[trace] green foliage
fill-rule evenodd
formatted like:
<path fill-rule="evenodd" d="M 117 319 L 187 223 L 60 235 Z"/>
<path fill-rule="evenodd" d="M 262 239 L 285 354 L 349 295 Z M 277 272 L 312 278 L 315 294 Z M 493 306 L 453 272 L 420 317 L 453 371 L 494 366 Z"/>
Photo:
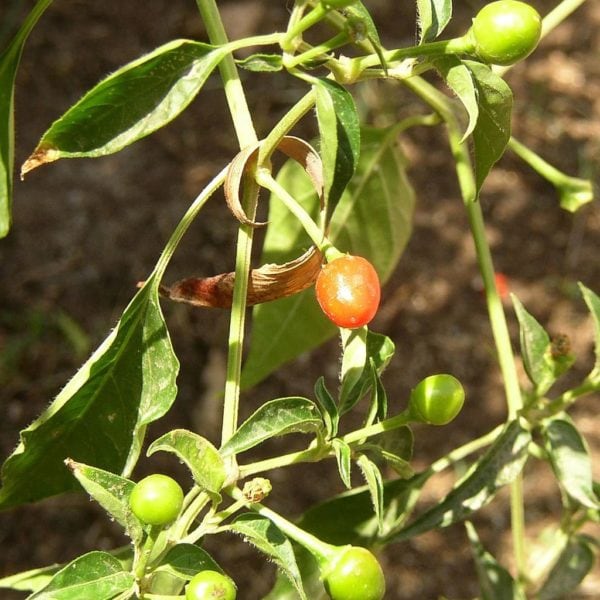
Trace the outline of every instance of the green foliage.
<path fill-rule="evenodd" d="M 236 533 L 278 567 L 278 578 L 268 600 L 320 598 L 378 600 L 384 595 L 384 574 L 369 548 L 403 543 L 412 537 L 464 521 L 499 496 L 500 490 L 510 484 L 516 566 L 514 578 L 482 544 L 472 523 L 466 524 L 483 600 L 534 597 L 549 600 L 571 594 L 592 569 L 599 540 L 581 532 L 587 522 L 600 520 L 599 485 L 593 481 L 591 451 L 567 411 L 581 396 L 600 390 L 600 297 L 580 283 L 594 333 L 595 359 L 589 375 L 573 388 L 555 392 L 557 381 L 576 361 L 565 335 L 552 338 L 516 297 L 513 301 L 524 367 L 532 387 L 522 399 L 506 319 L 498 297 L 480 201 L 483 183 L 508 146 L 558 189 L 563 207 L 573 211 L 592 199 L 592 182 L 564 175 L 511 137 L 512 91 L 499 73 L 475 58 L 512 63 L 515 57 L 491 56 L 483 43 L 505 45 L 508 37 L 484 30 L 482 16 L 464 37 L 447 40 L 438 39 L 452 19 L 452 0 L 416 0 L 419 37 L 417 46 L 385 50 L 368 6 L 359 1 L 296 1 L 290 4 L 290 19 L 284 31 L 227 42 L 215 0 L 197 2 L 210 43 L 181 39 L 172 41 L 120 68 L 96 85 L 49 127 L 23 167 L 23 173 L 59 158 L 97 157 L 116 152 L 170 123 L 195 100 L 210 75 L 218 69 L 240 144 L 240 152 L 200 193 L 173 232 L 155 266 L 110 333 L 37 420 L 21 432 L 20 444 L 3 465 L 0 510 L 83 488 L 123 530 L 132 543 L 113 552 L 93 551 L 68 562 L 1 578 L 0 587 L 30 592 L 29 600 L 180 598 L 205 594 L 191 581 L 228 582 L 228 597 L 235 597 L 235 585 L 202 545 L 207 536 Z M 446 133 L 483 281 L 507 402 L 508 418 L 491 432 L 457 447 L 416 473 L 411 461 L 423 423 L 443 425 L 457 415 L 465 399 L 461 384 L 448 374 L 406 383 L 411 396 L 397 399 L 386 390 L 386 370 L 392 363 L 397 341 L 367 328 L 371 318 L 338 329 L 321 314 L 312 285 L 324 268 L 349 253 L 372 263 L 382 284 L 393 275 L 411 234 L 415 198 L 399 139 L 407 127 L 440 124 Z M 186 492 L 170 476 L 152 475 L 135 484 L 129 478 L 141 456 L 147 427 L 165 415 L 176 399 L 178 364 L 159 302 L 164 272 L 182 237 L 208 199 L 222 184 L 231 212 L 252 214 L 262 184 L 272 191 L 260 269 L 251 270 L 253 221 L 242 219 L 235 273 L 194 281 L 188 302 L 195 303 L 194 285 L 231 308 L 227 376 L 224 388 L 222 436 L 219 450 L 200 433 L 178 428 L 162 434 L 146 448 L 146 457 L 164 451 L 188 467 L 193 483 Z M 313 397 L 264 398 L 248 419 L 238 424 L 240 393 L 339 333 L 338 386 L 318 376 Z M 522 475 L 531 456 L 550 465 L 561 494 L 562 513 L 540 566 L 525 573 Z M 24 43 L 51 0 L 38 0 L 0 56 L 0 238 L 8 233 L 13 182 L 14 125 L 13 114 L 14 84 Z M 311 506 L 295 523 L 267 505 L 276 486 L 262 475 L 278 468 L 328 459 L 347 491 Z M 267 77 L 292 77 L 307 93 L 258 141 L 236 67 Z M 403 84 L 426 109 L 395 123 L 392 115 L 370 115 L 357 91 L 377 77 L 385 94 Z M 423 510 L 418 503 L 424 486 L 441 472 L 468 459 L 470 465 L 443 499 Z M 258 460 L 264 441 L 301 432 L 302 450 Z M 255 294 L 259 283 L 269 291 L 254 308 L 250 344 L 245 340 L 246 284 Z M 318 152 L 291 134 L 298 121 L 312 118 Z M 85 336 L 64 319 L 59 326 L 78 353 L 87 346 Z M 285 147 L 290 157 L 273 179 L 271 153 Z M 428 70 L 439 76 L 458 103 L 420 76 Z M 518 7 L 539 20 L 524 3 L 502 0 L 494 8 Z M 518 57 L 531 51 L 531 40 L 517 40 Z M 315 42 L 327 26 L 336 30 L 333 38 Z M 159 480 L 168 487 L 152 499 Z M 253 48 L 243 59 L 234 55 L 242 48 Z"/>

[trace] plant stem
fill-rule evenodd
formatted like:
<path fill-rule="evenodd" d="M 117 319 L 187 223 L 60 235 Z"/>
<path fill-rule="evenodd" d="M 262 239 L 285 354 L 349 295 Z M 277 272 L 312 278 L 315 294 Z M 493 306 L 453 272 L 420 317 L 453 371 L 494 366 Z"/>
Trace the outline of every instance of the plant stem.
<path fill-rule="evenodd" d="M 188 209 L 171 235 L 156 264 L 154 271 L 156 279 L 154 284 L 158 285 L 179 243 L 203 206 L 214 193 L 223 183 L 225 179 L 228 167 L 225 167 L 221 172 L 216 175 L 194 200 Z"/>
<path fill-rule="evenodd" d="M 451 150 L 456 162 L 457 175 L 473 238 L 480 272 L 484 284 L 487 307 L 500 368 L 502 372 L 508 408 L 508 419 L 514 419 L 523 406 L 517 371 L 505 315 L 495 282 L 495 273 L 490 248 L 487 240 L 481 204 L 477 199 L 477 191 L 467 146 L 463 142 L 459 125 L 448 99 L 440 92 L 422 79 L 416 77 L 405 81 L 406 85 L 437 111 L 446 123 Z M 511 485 L 511 514 L 514 555 L 519 577 L 524 577 L 526 570 L 524 500 L 522 476 L 518 476 Z"/>
<path fill-rule="evenodd" d="M 284 64 L 287 69 L 292 69 L 303 63 L 327 54 L 337 48 L 347 44 L 350 40 L 349 35 L 345 32 L 341 32 L 322 44 L 313 47 L 300 54 L 285 59 Z"/>
<path fill-rule="evenodd" d="M 247 507 L 258 514 L 267 518 L 273 523 L 287 536 L 303 547 L 309 550 L 320 564 L 329 560 L 338 549 L 337 547 L 324 542 L 318 538 L 300 528 L 277 513 L 260 503 L 252 503 L 246 500 Z M 244 500 L 245 498 L 242 492 L 239 488 L 232 488 L 230 491 L 231 496 L 236 500 Z"/>
<path fill-rule="evenodd" d="M 253 229 L 247 225 L 241 225 L 238 232 L 236 258 L 235 280 L 230 323 L 226 380 L 224 396 L 222 429 L 221 438 L 223 443 L 231 437 L 237 428 L 240 392 L 240 383 L 247 294 L 253 236 Z M 233 56 L 227 55 L 220 64 L 220 70 L 225 89 L 226 96 L 240 148 L 257 143 L 257 137 Z M 228 41 L 215 0 L 196 0 L 211 42 L 217 45 L 225 45 Z M 247 178 L 242 201 L 246 214 L 253 220 L 256 211 L 257 185 Z M 236 457 L 229 457 L 230 472 L 234 471 Z"/>
<path fill-rule="evenodd" d="M 293 52 L 295 49 L 298 42 L 297 38 L 305 31 L 322 20 L 328 11 L 323 5 L 319 3 L 311 10 L 300 19 L 295 22 L 290 22 L 290 26 L 280 43 L 282 49 L 286 52 Z"/>
<path fill-rule="evenodd" d="M 256 179 L 257 183 L 269 190 L 279 198 L 302 225 L 309 236 L 317 248 L 327 257 L 333 256 L 331 251 L 335 248 L 331 241 L 327 238 L 322 230 L 315 222 L 309 214 L 272 176 L 266 169 L 258 169 Z"/>

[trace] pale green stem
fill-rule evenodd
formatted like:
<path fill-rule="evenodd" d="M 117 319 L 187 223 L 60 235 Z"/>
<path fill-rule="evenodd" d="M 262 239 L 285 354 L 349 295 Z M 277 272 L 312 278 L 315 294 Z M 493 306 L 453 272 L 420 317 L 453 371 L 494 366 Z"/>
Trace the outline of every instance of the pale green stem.
<path fill-rule="evenodd" d="M 247 507 L 258 514 L 267 518 L 273 523 L 287 536 L 303 547 L 309 549 L 310 551 L 320 564 L 327 561 L 338 549 L 337 547 L 324 542 L 318 538 L 300 528 L 274 511 L 259 503 L 252 503 L 246 500 L 242 491 L 238 488 L 234 488 L 229 490 L 232 497 L 236 500 L 245 500 Z"/>
<path fill-rule="evenodd" d="M 266 169 L 258 169 L 256 176 L 256 180 L 258 184 L 269 190 L 280 199 L 301 224 L 317 248 L 330 260 L 334 254 L 340 255 L 336 252 L 332 243 L 325 235 L 309 214 L 272 176 Z"/>
<path fill-rule="evenodd" d="M 467 145 L 463 143 L 461 131 L 448 99 L 430 84 L 419 78 L 413 78 L 405 81 L 406 85 L 437 111 L 446 123 L 452 153 L 456 162 L 457 175 L 475 246 L 480 273 L 483 280 L 489 317 L 503 379 L 507 401 L 509 419 L 515 418 L 523 406 L 517 371 L 505 314 L 495 283 L 495 272 L 489 245 L 487 241 L 481 204 L 477 199 L 477 193 Z M 526 571 L 524 497 L 522 476 L 518 476 L 511 485 L 511 512 L 513 543 L 516 564 L 520 578 L 525 578 Z"/>
<path fill-rule="evenodd" d="M 235 280 L 231 313 L 226 380 L 224 396 L 222 430 L 221 437 L 223 443 L 231 437 L 237 428 L 240 392 L 240 383 L 247 294 L 253 236 L 253 229 L 247 225 L 241 225 L 239 229 L 237 242 Z M 258 142 L 244 92 L 233 57 L 228 54 L 220 64 L 221 77 L 224 83 L 226 97 L 240 147 L 244 148 Z M 216 45 L 225 45 L 228 41 L 215 0 L 197 0 L 197 4 L 206 27 L 211 42 Z M 244 189 L 242 201 L 246 213 L 252 220 L 256 210 L 257 188 L 247 180 Z M 230 473 L 235 470 L 235 456 L 229 459 Z"/>
<path fill-rule="evenodd" d="M 169 263 L 178 245 L 199 212 L 207 201 L 224 182 L 228 167 L 226 167 L 212 179 L 209 183 L 200 193 L 192 203 L 171 235 L 156 264 L 154 271 L 156 278 L 156 285 L 160 282 Z"/>
<path fill-rule="evenodd" d="M 284 66 L 288 69 L 292 69 L 301 64 L 327 54 L 337 48 L 346 45 L 350 40 L 351 42 L 349 35 L 345 32 L 341 32 L 326 42 L 317 46 L 315 46 L 298 55 L 284 59 Z"/>

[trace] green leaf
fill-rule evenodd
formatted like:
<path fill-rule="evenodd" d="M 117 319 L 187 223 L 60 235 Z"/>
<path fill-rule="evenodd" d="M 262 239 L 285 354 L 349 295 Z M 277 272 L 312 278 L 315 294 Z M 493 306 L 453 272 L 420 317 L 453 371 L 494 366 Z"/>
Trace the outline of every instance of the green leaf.
<path fill-rule="evenodd" d="M 344 331 L 343 337 L 347 336 L 349 344 L 346 350 L 346 342 L 342 364 L 340 398 L 340 412 L 344 413 L 351 409 L 369 390 L 380 383 L 378 379 L 389 363 L 395 351 L 395 346 L 391 339 L 384 335 L 366 330 L 366 343 L 364 339 L 364 334 L 355 334 L 355 338 Z M 381 398 L 382 402 L 386 403 L 385 398 Z M 364 330 L 351 330 L 357 332 Z M 351 355 L 346 356 L 347 352 Z"/>
<path fill-rule="evenodd" d="M 471 71 L 465 66 L 461 60 L 456 57 L 451 55 L 441 56 L 433 60 L 435 67 L 439 71 L 445 82 L 456 95 L 466 109 L 469 121 L 466 129 L 463 135 L 463 140 L 473 133 L 479 118 L 479 111 L 478 96 Z"/>
<path fill-rule="evenodd" d="M 129 505 L 129 497 L 135 485 L 132 481 L 104 470 L 68 460 L 67 465 L 82 486 L 90 496 L 104 508 L 113 519 L 124 527 L 128 536 L 132 539 L 133 543 L 137 544 L 141 541 L 144 531 L 143 527 L 130 510 Z"/>
<path fill-rule="evenodd" d="M 282 56 L 279 54 L 271 54 L 257 53 L 240 60 L 236 60 L 236 64 L 243 69 L 253 72 L 277 72 L 282 70 L 283 66 Z"/>
<path fill-rule="evenodd" d="M 323 422 L 317 406 L 311 400 L 300 397 L 290 397 L 272 400 L 264 404 L 258 409 L 243 423 L 229 440 L 219 449 L 222 456 L 241 453 L 273 437 L 294 433 L 306 433 L 318 430 L 323 427 Z"/>
<path fill-rule="evenodd" d="M 557 560 L 537 596 L 537 600 L 557 600 L 565 597 L 576 588 L 591 570 L 594 564 L 595 556 L 589 540 L 585 536 L 575 535 L 569 542 Z"/>
<path fill-rule="evenodd" d="M 316 108 L 321 146 L 320 152 L 323 164 L 324 186 L 324 194 L 327 207 L 327 214 L 331 215 L 356 169 L 360 153 L 360 126 L 359 119 L 352 95 L 342 85 L 327 79 L 311 78 L 316 98 Z"/>
<path fill-rule="evenodd" d="M 580 283 L 579 286 L 585 301 L 592 316 L 594 326 L 595 350 L 595 363 L 588 377 L 589 380 L 596 384 L 600 384 L 600 297 L 597 295 L 590 289 Z"/>
<path fill-rule="evenodd" d="M 234 522 L 224 528 L 242 535 L 246 541 L 252 544 L 274 561 L 277 566 L 289 580 L 302 600 L 307 600 L 302 584 L 302 580 L 291 543 L 287 538 L 269 519 L 252 514 L 246 513 L 236 518 Z"/>
<path fill-rule="evenodd" d="M 164 451 L 173 453 L 187 465 L 191 472 L 195 483 L 203 489 L 216 494 L 221 490 L 226 476 L 226 471 L 223 460 L 219 452 L 209 441 L 197 434 L 183 429 L 176 429 L 165 434 L 153 442 L 147 450 L 147 457 L 158 451 Z"/>
<path fill-rule="evenodd" d="M 387 542 L 404 540 L 435 528 L 445 527 L 464 519 L 490 502 L 495 496 L 497 490 L 513 481 L 521 471 L 526 461 L 531 437 L 530 432 L 521 425 L 518 420 L 508 422 L 502 433 L 484 455 L 475 463 L 467 476 L 455 486 L 441 502 L 421 515 L 406 527 L 386 537 Z"/>
<path fill-rule="evenodd" d="M 4 588 L 30 592 L 35 592 L 45 587 L 60 568 L 63 566 L 55 564 L 46 567 L 30 570 L 5 577 L 0 580 L 0 588 Z"/>
<path fill-rule="evenodd" d="M 351 458 L 352 452 L 350 446 L 340 438 L 336 438 L 332 440 L 332 445 L 335 455 L 341 480 L 348 489 L 351 489 L 352 485 L 351 480 Z"/>
<path fill-rule="evenodd" d="M 55 564 L 27 571 L 5 577 L 0 580 L 0 588 L 5 588 L 29 592 L 36 592 L 46 587 L 53 577 L 67 565 L 64 564 Z M 109 552 L 109 553 L 119 561 L 123 570 L 130 570 L 133 560 L 133 550 L 131 544 Z"/>
<path fill-rule="evenodd" d="M 298 523 L 301 528 L 317 536 L 325 542 L 336 545 L 348 544 L 370 546 L 377 535 L 377 521 L 375 517 L 371 493 L 366 485 L 338 495 L 310 508 L 302 517 Z M 383 496 L 384 518 L 385 522 L 395 523 L 404 512 L 406 507 L 413 501 L 413 492 L 421 487 L 426 479 L 419 475 L 412 479 L 397 479 L 385 482 L 383 486 Z"/>
<path fill-rule="evenodd" d="M 417 0 L 418 22 L 420 34 L 419 43 L 424 43 L 429 42 L 437 38 L 449 22 L 452 16 L 452 0 Z"/>
<path fill-rule="evenodd" d="M 376 464 L 369 459 L 364 453 L 357 458 L 356 462 L 360 469 L 367 484 L 377 521 L 378 532 L 383 533 L 384 499 L 383 477 Z"/>
<path fill-rule="evenodd" d="M 477 570 L 482 600 L 525 600 L 523 595 L 519 592 L 518 587 L 508 571 L 498 563 L 498 561 L 485 549 L 481 543 L 474 527 L 470 522 L 466 522 L 465 524 Z"/>
<path fill-rule="evenodd" d="M 35 150 L 23 166 L 23 174 L 43 164 L 63 158 L 104 156 L 118 151 L 164 126 L 180 114 L 196 96 L 210 74 L 229 51 L 227 46 L 217 47 L 194 41 L 181 39 L 172 41 L 119 69 L 90 90 L 46 131 Z"/>
<path fill-rule="evenodd" d="M 532 315 L 528 313 L 516 296 L 512 295 L 513 304 L 519 321 L 521 352 L 525 369 L 530 380 L 535 386 L 536 393 L 540 396 L 544 395 L 557 379 L 561 375 L 573 364 L 573 358 L 570 352 L 557 352 L 548 334 Z"/>
<path fill-rule="evenodd" d="M 373 459 L 376 464 L 387 463 L 402 479 L 408 479 L 414 476 L 414 471 L 407 460 L 401 456 L 401 452 L 407 450 L 401 446 L 398 451 L 386 449 L 382 444 L 368 442 L 360 446 L 360 451 L 366 453 Z M 392 439 L 392 436 L 387 434 L 396 434 L 394 437 L 398 439 L 399 445 L 404 446 L 408 445 L 409 439 L 412 443 L 412 433 L 409 427 L 405 426 L 386 433 L 371 439 L 384 442 Z"/>
<path fill-rule="evenodd" d="M 503 154 L 510 138 L 511 126 L 512 103 L 513 99 L 511 89 L 501 77 L 493 72 L 489 67 L 478 62 L 465 60 L 463 62 L 472 74 L 479 105 L 479 114 L 473 134 L 475 166 L 476 189 L 478 194 L 490 170 Z"/>
<path fill-rule="evenodd" d="M 556 418 L 547 422 L 542 430 L 546 450 L 561 490 L 571 498 L 586 508 L 599 509 L 600 505 L 593 488 L 592 462 L 584 439 L 572 422 L 566 418 Z"/>
<path fill-rule="evenodd" d="M 368 368 L 367 339 L 368 330 L 366 326 L 356 329 L 341 329 L 342 355 L 340 378 L 341 383 L 339 397 L 340 414 L 345 414 L 360 398 L 366 385 L 370 385 L 371 381 L 367 372 L 366 383 L 363 374 Z"/>
<path fill-rule="evenodd" d="M 30 596 L 28 600 L 72 600 L 76 598 L 92 598 L 96 600 L 112 600 L 117 595 L 129 591 L 134 592 L 135 579 L 131 573 L 124 571 L 118 559 L 106 552 L 94 551 L 77 558 L 55 574 L 47 586 Z"/>
<path fill-rule="evenodd" d="M 321 376 L 317 381 L 315 385 L 315 396 L 321 410 L 327 433 L 327 437 L 331 438 L 337 435 L 339 423 L 339 414 L 337 406 L 332 396 L 328 390 L 325 384 L 324 378 Z"/>
<path fill-rule="evenodd" d="M 361 29 L 364 29 L 366 38 L 369 40 L 383 67 L 384 71 L 387 71 L 386 61 L 383 53 L 383 49 L 377 29 L 369 11 L 360 0 L 348 6 L 344 9 L 347 19 L 350 21 L 360 22 Z"/>
<path fill-rule="evenodd" d="M 8 234 L 11 224 L 11 212 L 13 188 L 14 154 L 14 85 L 20 60 L 25 43 L 31 31 L 52 0 L 38 0 L 13 39 L 0 55 L 0 239 Z"/>
<path fill-rule="evenodd" d="M 63 463 L 68 458 L 112 472 L 129 473 L 138 458 L 146 427 L 168 411 L 176 396 L 175 380 L 179 366 L 171 345 L 158 300 L 157 282 L 153 274 L 130 303 L 113 331 L 75 375 L 41 416 L 22 432 L 20 445 L 2 466 L 3 486 L 0 490 L 0 508 L 4 509 L 80 488 Z M 94 432 L 93 444 L 89 433 Z"/>
<path fill-rule="evenodd" d="M 199 572 L 205 570 L 211 570 L 223 573 L 221 568 L 205 550 L 194 544 L 180 543 L 171 548 L 161 560 L 159 565 L 153 570 L 153 592 L 165 594 L 170 593 L 178 593 L 181 588 L 181 583 L 191 579 Z"/>
<path fill-rule="evenodd" d="M 332 217 L 329 236 L 340 250 L 367 257 L 375 266 L 383 283 L 387 280 L 396 266 L 410 236 L 415 197 L 405 173 L 405 161 L 397 142 L 397 136 L 393 129 L 370 129 L 362 131 L 360 160 L 354 177 L 349 184 Z M 245 388 L 257 383 L 282 364 L 318 346 L 335 334 L 337 329 L 323 314 L 317 305 L 312 288 L 289 298 L 259 305 L 254 308 L 250 351 L 243 370 L 242 381 Z M 296 256 L 311 245 L 302 227 L 280 201 L 270 202 L 269 223 L 261 263 L 284 262 Z M 278 181 L 316 218 L 319 205 L 313 187 L 301 169 L 291 162 L 287 162 L 279 173 Z M 273 322 L 278 324 L 277 330 L 273 331 Z"/>

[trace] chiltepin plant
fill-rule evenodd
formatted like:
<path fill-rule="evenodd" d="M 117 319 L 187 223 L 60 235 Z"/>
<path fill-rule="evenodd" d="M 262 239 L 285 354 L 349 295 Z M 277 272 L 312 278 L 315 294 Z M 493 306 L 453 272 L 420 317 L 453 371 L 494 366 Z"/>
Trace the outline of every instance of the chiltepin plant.
<path fill-rule="evenodd" d="M 572 592 L 592 568 L 599 540 L 581 532 L 585 523 L 600 519 L 600 504 L 586 444 L 567 412 L 577 399 L 600 390 L 600 297 L 581 283 L 581 294 L 591 314 L 596 343 L 596 361 L 588 377 L 569 390 L 554 385 L 575 361 L 567 338 L 553 339 L 515 296 L 513 302 L 520 329 L 521 356 L 530 385 L 522 391 L 483 219 L 483 182 L 507 147 L 556 187 L 562 208 L 573 211 L 592 199 L 591 182 L 563 174 L 510 135 L 512 92 L 500 73 L 533 52 L 542 37 L 583 1 L 563 0 L 547 21 L 528 3 L 510 0 L 487 3 L 474 17 L 462 37 L 440 38 L 452 15 L 452 0 L 417 0 L 419 39 L 414 47 L 384 48 L 367 2 L 347 0 L 289 0 L 289 20 L 275 32 L 229 41 L 215 0 L 196 0 L 209 40 L 175 39 L 115 71 L 91 89 L 48 128 L 22 168 L 22 175 L 55 160 L 112 154 L 165 126 L 200 96 L 205 80 L 218 69 L 241 150 L 195 198 L 114 329 L 39 418 L 21 433 L 21 443 L 3 465 L 0 507 L 6 509 L 82 488 L 121 526 L 132 542 L 126 548 L 90 552 L 68 562 L 3 578 L 0 586 L 30 593 L 29 599 L 160 600 L 237 597 L 236 573 L 226 573 L 202 545 L 208 536 L 236 533 L 278 567 L 279 576 L 268 599 L 380 600 L 386 596 L 386 581 L 377 554 L 424 532 L 465 521 L 484 598 L 559 598 Z M 435 374 L 407 385 L 413 389 L 408 398 L 387 398 L 383 376 L 394 354 L 394 340 L 367 327 L 376 324 L 381 288 L 393 272 L 409 237 L 414 199 L 397 139 L 408 128 L 444 125 L 480 269 L 507 406 L 507 421 L 415 473 L 410 463 L 415 435 L 440 435 L 437 430 L 459 416 L 467 394 L 453 374 Z M 205 437 L 215 433 L 175 429 L 146 444 L 147 425 L 165 416 L 176 400 L 178 364 L 161 309 L 160 300 L 186 302 L 191 310 L 230 310 L 227 377 L 224 383 L 221 440 L 218 449 Z M 230 273 L 164 283 L 167 267 L 188 227 L 221 186 L 233 217 L 239 221 L 236 259 Z M 337 334 L 341 338 L 338 386 L 318 377 L 312 395 L 267 399 L 243 423 L 238 421 L 240 394 L 287 362 Z M 564 506 L 542 568 L 530 569 L 525 541 L 523 467 L 538 461 L 551 465 Z M 276 469 L 331 459 L 347 492 L 310 508 L 295 520 L 269 507 L 269 495 L 279 493 L 268 477 Z M 257 136 L 238 69 L 300 81 L 307 91 L 260 140 Z M 354 83 L 405 86 L 424 106 L 417 114 L 378 128 L 362 122 L 352 94 Z M 514 568 L 511 572 L 483 547 L 468 517 L 493 500 L 504 486 L 510 486 Z M 12 93 L 0 95 L 2 233 L 9 230 L 13 164 Z M 0 57 L 1 87 L 12 91 L 22 46 L 52 0 L 39 0 Z M 185 489 L 168 475 L 153 474 L 136 483 L 131 477 L 146 448 L 146 456 L 165 451 L 188 467 L 193 483 Z M 413 516 L 422 486 L 439 472 L 469 459 L 470 466 L 444 499 Z M 272 438 L 292 433 L 308 436 L 305 448 L 258 460 L 250 451 Z M 299 121 L 316 119 L 318 138 L 314 145 L 292 134 Z M 266 227 L 260 267 L 251 268 L 255 228 Z M 255 221 L 260 188 L 270 191 L 268 222 Z M 254 305 L 252 339 L 244 344 L 246 306 Z M 439 76 L 459 103 L 421 76 Z M 274 173 L 271 158 L 278 151 L 289 160 Z M 257 50 L 242 60 L 236 52 L 249 47 Z"/>

